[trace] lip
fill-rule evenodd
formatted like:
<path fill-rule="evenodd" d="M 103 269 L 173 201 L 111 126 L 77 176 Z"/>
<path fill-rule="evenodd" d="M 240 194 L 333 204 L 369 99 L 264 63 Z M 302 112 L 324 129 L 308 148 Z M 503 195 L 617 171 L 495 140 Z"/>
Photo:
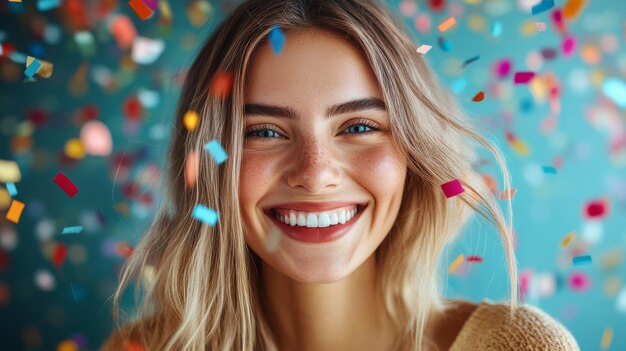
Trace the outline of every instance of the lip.
<path fill-rule="evenodd" d="M 329 211 L 335 209 L 352 205 L 366 206 L 366 202 L 362 203 L 351 201 L 333 201 L 329 202 L 294 202 L 278 204 L 273 205 L 263 208 L 267 211 L 276 208 L 284 209 L 289 210 L 309 212 L 314 212 Z"/>
<path fill-rule="evenodd" d="M 272 211 L 269 208 L 263 211 L 284 234 L 297 241 L 308 243 L 324 243 L 337 240 L 347 234 L 367 207 L 367 204 L 363 205 L 357 205 L 357 214 L 346 223 L 320 228 L 311 228 L 304 226 L 293 226 L 283 223 L 273 215 Z"/>

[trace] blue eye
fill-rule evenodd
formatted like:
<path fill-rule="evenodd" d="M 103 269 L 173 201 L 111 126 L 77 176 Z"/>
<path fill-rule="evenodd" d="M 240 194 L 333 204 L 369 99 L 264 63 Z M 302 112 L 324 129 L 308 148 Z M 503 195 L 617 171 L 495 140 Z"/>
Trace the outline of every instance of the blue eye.
<path fill-rule="evenodd" d="M 246 138 L 250 137 L 271 138 L 276 138 L 276 134 L 281 138 L 286 138 L 270 125 L 256 125 L 246 130 Z M 349 130 L 354 127 L 361 127 L 351 130 L 355 133 L 348 132 L 348 134 L 365 134 L 380 131 L 376 124 L 368 120 L 360 120 L 354 123 L 353 123 L 343 130 Z"/>

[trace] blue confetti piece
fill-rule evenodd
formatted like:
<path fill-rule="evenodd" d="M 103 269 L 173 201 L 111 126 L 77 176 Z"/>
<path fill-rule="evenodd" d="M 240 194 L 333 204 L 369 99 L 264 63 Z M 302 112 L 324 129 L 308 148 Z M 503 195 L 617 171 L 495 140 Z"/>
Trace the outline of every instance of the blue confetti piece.
<path fill-rule="evenodd" d="M 556 168 L 552 166 L 542 166 L 544 173 L 547 173 L 556 174 L 557 172 Z"/>
<path fill-rule="evenodd" d="M 450 88 L 454 93 L 458 94 L 462 92 L 465 88 L 467 85 L 467 79 L 465 78 L 460 78 L 458 79 L 457 79 L 451 83 Z"/>
<path fill-rule="evenodd" d="M 216 224 L 219 217 L 217 212 L 205 206 L 200 204 L 196 204 L 192 213 L 192 217 L 209 225 L 213 226 Z"/>
<path fill-rule="evenodd" d="M 452 46 L 453 47 L 451 42 L 442 37 L 439 37 L 438 39 L 438 43 L 441 49 L 446 52 L 452 50 Z"/>
<path fill-rule="evenodd" d="M 554 4 L 555 6 L 554 0 L 542 0 L 541 2 L 536 5 L 532 7 L 532 15 L 535 15 L 546 11 L 554 7 Z"/>
<path fill-rule="evenodd" d="M 42 65 L 39 61 L 40 60 L 35 59 L 26 69 L 24 72 L 24 73 L 28 78 L 32 78 L 36 72 L 40 69 Z"/>
<path fill-rule="evenodd" d="M 61 2 L 60 0 L 39 0 L 37 3 L 37 7 L 39 11 L 46 11 L 59 6 Z"/>
<path fill-rule="evenodd" d="M 205 145 L 205 149 L 210 153 L 216 163 L 219 164 L 223 163 L 227 158 L 227 155 L 225 151 L 220 144 L 216 139 L 214 139 Z"/>
<path fill-rule="evenodd" d="M 81 232 L 83 228 L 82 226 L 74 226 L 70 227 L 65 227 L 63 230 L 62 234 L 76 234 Z"/>
<path fill-rule="evenodd" d="M 622 108 L 626 108 L 626 84 L 622 81 L 616 78 L 610 77 L 603 82 L 602 89 L 605 95 Z"/>
<path fill-rule="evenodd" d="M 478 54 L 477 56 L 470 58 L 463 62 L 462 67 L 464 68 L 468 65 L 478 60 L 480 56 Z"/>
<path fill-rule="evenodd" d="M 15 197 L 18 193 L 18 192 L 14 183 L 6 183 L 6 187 L 11 197 Z"/>
<path fill-rule="evenodd" d="M 492 37 L 500 37 L 503 31 L 503 27 L 501 22 L 500 22 L 497 21 L 492 24 L 491 33 Z"/>
<path fill-rule="evenodd" d="M 275 26 L 271 29 L 269 36 L 269 40 L 272 48 L 275 54 L 276 55 L 280 55 L 284 47 L 285 41 L 285 37 L 284 33 L 279 27 Z"/>
<path fill-rule="evenodd" d="M 577 266 L 580 265 L 590 264 L 592 261 L 592 259 L 590 255 L 587 255 L 583 256 L 579 256 L 573 257 L 573 264 Z"/>

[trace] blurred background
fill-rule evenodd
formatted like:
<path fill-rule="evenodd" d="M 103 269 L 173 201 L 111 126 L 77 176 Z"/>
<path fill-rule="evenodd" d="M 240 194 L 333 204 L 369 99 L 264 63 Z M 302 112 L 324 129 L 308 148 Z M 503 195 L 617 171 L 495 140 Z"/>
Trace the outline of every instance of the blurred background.
<path fill-rule="evenodd" d="M 174 110 L 185 73 L 207 36 L 240 1 L 172 0 L 95 1 L 59 0 L 0 1 L 0 330 L 2 350 L 96 350 L 112 330 L 110 301 L 121 265 L 140 239 L 161 197 L 159 188 Z M 483 127 L 484 135 L 503 150 L 513 178 L 512 189 L 502 189 L 500 172 L 487 152 L 476 166 L 504 206 L 506 197 L 512 197 L 521 293 L 525 302 L 540 307 L 570 329 L 583 350 L 626 350 L 626 132 L 626 2 L 606 0 L 427 0 L 388 1 L 388 7 L 401 19 L 415 43 L 416 55 L 423 55 L 444 84 L 453 91 L 469 115 Z M 445 283 L 445 295 L 455 298 L 501 300 L 507 298 L 507 273 L 501 245 L 492 226 L 478 217 L 466 227 L 460 240 L 447 248 L 441 270 Z M 126 307 L 132 309 L 132 293 L 127 293 Z"/>

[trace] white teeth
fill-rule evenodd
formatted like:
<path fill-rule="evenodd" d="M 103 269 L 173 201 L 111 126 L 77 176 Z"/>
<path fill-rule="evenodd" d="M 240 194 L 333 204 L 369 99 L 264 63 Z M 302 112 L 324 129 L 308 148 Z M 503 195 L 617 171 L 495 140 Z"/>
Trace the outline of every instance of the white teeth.
<path fill-rule="evenodd" d="M 283 223 L 293 226 L 320 227 L 326 227 L 339 224 L 344 224 L 353 218 L 358 211 L 356 205 L 349 207 L 331 211 L 319 212 L 312 213 L 310 212 L 288 211 L 286 214 L 285 211 L 281 210 L 281 214 L 275 213 L 276 218 L 280 220 Z"/>

